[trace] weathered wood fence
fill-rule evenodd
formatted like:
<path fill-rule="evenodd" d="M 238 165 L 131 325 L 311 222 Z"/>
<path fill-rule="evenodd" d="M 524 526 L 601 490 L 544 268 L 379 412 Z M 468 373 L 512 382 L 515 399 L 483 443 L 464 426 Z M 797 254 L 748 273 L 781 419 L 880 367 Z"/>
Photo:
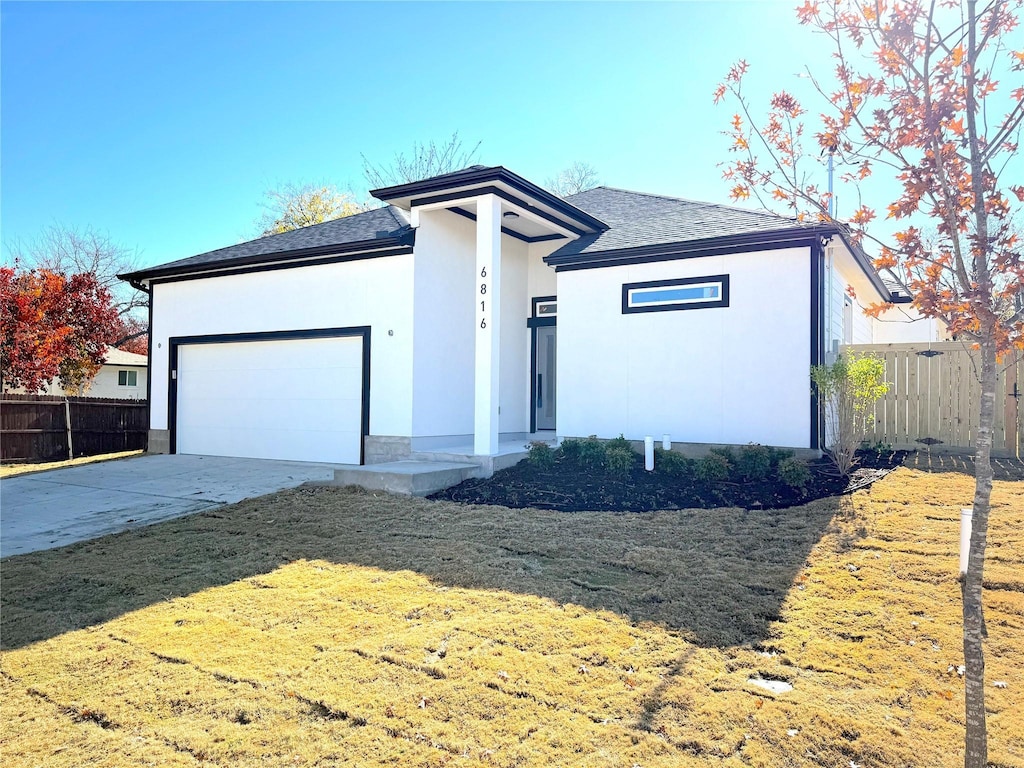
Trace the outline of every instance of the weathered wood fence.
<path fill-rule="evenodd" d="M 875 404 L 873 427 L 867 438 L 868 442 L 888 444 L 897 449 L 971 450 L 975 447 L 980 391 L 980 352 L 960 342 L 936 342 L 932 343 L 852 345 L 843 348 L 858 354 L 871 353 L 884 360 L 889 392 Z M 1019 457 L 1024 446 L 1022 423 L 1024 417 L 1024 355 L 1009 355 L 998 364 L 999 373 L 995 405 L 995 430 L 993 438 L 993 455 Z"/>
<path fill-rule="evenodd" d="M 97 398 L 3 394 L 0 398 L 0 460 L 55 460 L 125 451 L 146 449 L 148 436 L 148 401 Z"/>

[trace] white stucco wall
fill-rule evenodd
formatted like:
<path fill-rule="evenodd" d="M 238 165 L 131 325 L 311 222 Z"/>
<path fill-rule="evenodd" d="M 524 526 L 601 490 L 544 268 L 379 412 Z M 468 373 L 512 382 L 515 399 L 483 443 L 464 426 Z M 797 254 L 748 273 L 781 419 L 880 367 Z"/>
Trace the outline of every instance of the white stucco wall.
<path fill-rule="evenodd" d="M 415 257 L 413 372 L 412 381 L 412 432 L 406 433 L 416 437 L 473 433 L 474 373 L 474 320 L 475 222 L 447 211 L 422 211 L 416 236 Z"/>
<path fill-rule="evenodd" d="M 104 365 L 94 378 L 89 388 L 84 391 L 83 396 L 88 397 L 142 400 L 146 398 L 147 369 L 143 366 L 127 365 L 114 366 L 110 365 Z M 60 385 L 58 380 L 54 379 L 47 384 L 38 394 L 61 396 L 67 395 L 78 396 L 78 390 L 66 391 Z M 136 371 L 137 386 L 118 386 L 118 373 L 121 369 L 127 371 L 132 370 Z M 14 394 L 27 394 L 23 388 L 4 389 Z"/>
<path fill-rule="evenodd" d="M 502 236 L 502 275 L 501 280 L 502 324 L 500 330 L 501 357 L 500 362 L 500 399 L 499 432 L 529 432 L 530 366 L 530 335 L 526 320 L 530 315 L 530 298 L 528 294 L 528 245 L 520 240 Z"/>
<path fill-rule="evenodd" d="M 468 435 L 474 432 L 475 304 L 479 299 L 475 270 L 476 222 L 445 210 L 422 211 L 416 240 L 414 317 L 415 329 L 413 376 L 413 434 L 414 438 L 455 435 Z M 525 324 L 530 312 L 529 280 L 536 266 L 531 261 L 527 244 L 506 235 L 501 237 L 499 432 L 523 432 L 529 430 L 529 330 Z M 546 269 L 537 255 L 535 261 Z M 550 289 L 553 294 L 553 269 Z"/>
<path fill-rule="evenodd" d="M 873 343 L 907 343 L 941 341 L 948 340 L 949 336 L 942 322 L 934 318 L 924 318 L 911 304 L 899 304 L 887 310 L 872 320 L 873 334 Z"/>
<path fill-rule="evenodd" d="M 370 433 L 380 435 L 410 435 L 412 426 L 413 256 L 408 254 L 325 265 L 159 284 L 153 287 L 151 429 L 167 429 L 168 338 L 180 336 L 363 326 L 371 326 L 371 380 Z"/>
<path fill-rule="evenodd" d="M 558 273 L 558 434 L 565 436 L 627 437 L 634 440 L 669 433 L 676 442 L 745 444 L 750 442 L 793 447 L 810 446 L 810 399 L 808 379 L 810 352 L 810 255 L 807 247 Z M 621 305 L 623 283 L 712 275 L 730 274 L 730 307 L 623 315 Z"/>
<path fill-rule="evenodd" d="M 94 379 L 89 389 L 85 392 L 85 396 L 92 397 L 130 399 L 145 399 L 147 390 L 147 371 L 146 367 L 123 365 L 104 365 Z M 136 386 L 118 386 L 119 374 L 122 371 L 136 371 Z"/>

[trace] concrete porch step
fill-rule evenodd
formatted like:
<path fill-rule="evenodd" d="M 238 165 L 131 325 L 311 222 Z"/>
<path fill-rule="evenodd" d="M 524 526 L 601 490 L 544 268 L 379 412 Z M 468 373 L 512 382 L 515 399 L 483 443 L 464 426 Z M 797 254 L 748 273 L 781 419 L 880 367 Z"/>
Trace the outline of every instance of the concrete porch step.
<path fill-rule="evenodd" d="M 367 489 L 421 496 L 425 496 L 457 484 L 470 477 L 481 468 L 479 464 L 467 462 L 445 461 L 404 460 L 335 469 L 333 485 L 356 485 Z"/>

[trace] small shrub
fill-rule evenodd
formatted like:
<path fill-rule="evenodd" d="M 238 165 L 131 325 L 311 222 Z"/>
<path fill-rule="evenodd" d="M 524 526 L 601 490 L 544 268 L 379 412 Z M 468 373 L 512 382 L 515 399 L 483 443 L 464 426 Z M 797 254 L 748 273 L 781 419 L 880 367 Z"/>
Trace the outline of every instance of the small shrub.
<path fill-rule="evenodd" d="M 696 473 L 698 478 L 706 482 L 711 482 L 728 480 L 732 464 L 723 452 L 723 450 L 727 451 L 729 449 L 713 449 L 712 451 L 697 462 Z"/>
<path fill-rule="evenodd" d="M 627 475 L 636 466 L 639 456 L 627 442 L 625 445 L 619 444 L 613 445 L 609 444 L 605 451 L 605 466 L 610 474 L 621 476 Z"/>
<path fill-rule="evenodd" d="M 655 447 L 655 471 L 661 473 L 682 477 L 692 474 L 694 462 L 678 452 Z"/>
<path fill-rule="evenodd" d="M 840 355 L 832 365 L 811 366 L 811 380 L 818 394 L 826 425 L 825 444 L 829 456 L 842 476 L 848 476 L 856 460 L 855 451 L 862 441 L 874 419 L 873 413 L 874 403 L 888 392 L 890 386 L 885 380 L 885 365 L 883 360 L 873 355 L 858 356 L 851 353 L 846 360 Z"/>
<path fill-rule="evenodd" d="M 627 449 L 631 451 L 633 450 L 632 445 L 629 440 L 625 439 L 621 432 L 618 437 L 614 438 L 603 443 L 606 452 L 610 451 Z"/>
<path fill-rule="evenodd" d="M 761 482 L 769 477 L 772 467 L 772 451 L 767 447 L 757 444 L 750 444 L 741 448 L 735 463 L 735 470 L 740 480 L 751 482 Z"/>
<path fill-rule="evenodd" d="M 791 487 L 802 491 L 811 480 L 811 473 L 806 463 L 792 456 L 789 456 L 778 463 L 777 472 L 778 477 L 782 482 Z"/>
<path fill-rule="evenodd" d="M 527 458 L 528 462 L 539 469 L 548 469 L 554 465 L 556 452 L 550 445 L 542 441 L 534 441 L 529 444 L 529 452 Z"/>
<path fill-rule="evenodd" d="M 710 449 L 709 455 L 715 455 L 723 457 L 728 462 L 730 466 L 735 466 L 736 462 L 736 458 L 733 449 L 727 446 L 725 447 L 714 448 Z"/>
<path fill-rule="evenodd" d="M 604 443 L 593 434 L 586 439 L 579 441 L 580 444 L 578 458 L 578 464 L 581 468 L 593 470 L 603 468 L 606 462 L 606 451 Z"/>
<path fill-rule="evenodd" d="M 570 466 L 579 466 L 580 462 L 581 440 L 570 438 L 562 441 L 555 453 L 556 459 L 563 461 Z"/>

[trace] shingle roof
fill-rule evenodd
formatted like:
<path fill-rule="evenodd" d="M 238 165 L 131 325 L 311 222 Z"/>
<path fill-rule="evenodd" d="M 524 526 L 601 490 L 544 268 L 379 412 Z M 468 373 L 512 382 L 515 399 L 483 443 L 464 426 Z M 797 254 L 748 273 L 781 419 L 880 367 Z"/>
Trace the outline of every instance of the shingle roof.
<path fill-rule="evenodd" d="M 221 262 L 230 263 L 251 258 L 269 257 L 279 253 L 284 258 L 291 254 L 376 240 L 395 239 L 413 232 L 405 213 L 392 205 L 381 208 L 279 234 L 264 237 L 163 264 L 156 268 L 143 270 L 121 277 L 140 279 L 157 270 L 179 270 L 184 267 L 202 267 Z"/>
<path fill-rule="evenodd" d="M 606 222 L 611 227 L 607 231 L 585 236 L 558 249 L 552 256 L 594 253 L 646 246 L 792 229 L 800 226 L 795 219 L 734 207 L 630 191 L 609 187 L 597 187 L 565 198 L 566 201 Z"/>
<path fill-rule="evenodd" d="M 104 364 L 119 366 L 146 366 L 148 360 L 147 356 L 129 352 L 114 347 L 110 347 L 105 351 Z"/>

